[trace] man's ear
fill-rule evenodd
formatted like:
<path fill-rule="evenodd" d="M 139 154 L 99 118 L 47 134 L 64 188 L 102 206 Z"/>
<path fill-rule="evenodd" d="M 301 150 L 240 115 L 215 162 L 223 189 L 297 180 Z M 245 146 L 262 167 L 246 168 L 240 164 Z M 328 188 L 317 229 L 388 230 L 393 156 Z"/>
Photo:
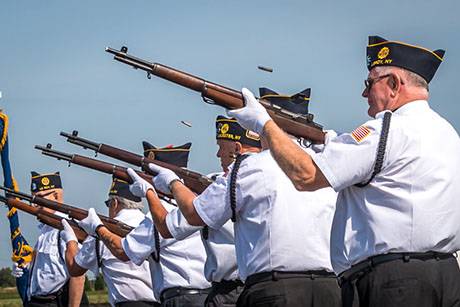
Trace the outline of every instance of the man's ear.
<path fill-rule="evenodd" d="M 243 147 L 241 143 L 239 142 L 235 142 L 235 153 L 240 154 L 242 153 L 242 149 Z"/>
<path fill-rule="evenodd" d="M 113 198 L 111 207 L 112 207 L 113 210 L 116 210 L 118 206 L 118 200 L 115 198 Z"/>
<path fill-rule="evenodd" d="M 401 79 L 398 75 L 394 74 L 391 74 L 388 78 L 388 84 L 391 90 L 391 97 L 393 98 L 397 95 L 400 90 L 402 84 L 402 80 Z"/>

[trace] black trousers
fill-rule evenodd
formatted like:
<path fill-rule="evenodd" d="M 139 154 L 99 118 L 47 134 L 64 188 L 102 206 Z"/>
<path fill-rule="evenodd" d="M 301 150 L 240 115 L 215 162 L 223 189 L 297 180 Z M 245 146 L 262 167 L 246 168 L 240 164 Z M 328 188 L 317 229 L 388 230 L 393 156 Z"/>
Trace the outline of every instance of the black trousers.
<path fill-rule="evenodd" d="M 160 304 L 156 302 L 144 301 L 127 301 L 123 302 L 120 302 L 115 304 L 116 307 L 155 307 L 159 307 L 160 305 Z"/>
<path fill-rule="evenodd" d="M 292 278 L 266 281 L 254 284 L 248 287 L 245 287 L 237 302 L 237 307 L 318 307 L 322 306 L 333 307 L 337 307 L 341 306 L 340 289 L 335 278 L 317 278 L 313 279 L 306 277 Z"/>
<path fill-rule="evenodd" d="M 45 297 L 32 297 L 31 300 L 23 304 L 24 306 L 29 307 L 68 307 L 69 294 L 68 281 L 58 292 L 49 295 Z M 89 301 L 85 291 L 84 290 L 81 301 L 80 306 L 89 306 Z"/>
<path fill-rule="evenodd" d="M 353 297 L 351 296 L 355 295 L 354 302 L 355 307 L 358 300 L 360 307 L 372 306 L 373 307 L 390 307 L 394 306 L 415 307 L 447 307 L 460 306 L 460 271 L 456 258 L 452 257 L 441 259 L 425 259 L 427 260 L 415 259 L 406 260 L 400 259 L 387 262 L 377 265 L 370 270 L 353 283 L 345 283 L 342 287 L 343 301 L 348 303 L 343 306 L 353 306 Z"/>
<path fill-rule="evenodd" d="M 161 304 L 161 307 L 181 307 L 185 306 L 190 307 L 203 307 L 207 296 L 209 294 L 205 293 L 207 294 L 187 294 L 179 295 L 169 299 L 164 300 Z"/>
<path fill-rule="evenodd" d="M 244 284 L 240 281 L 223 281 L 219 282 L 213 282 L 212 285 L 211 291 L 208 296 L 205 302 L 205 307 L 235 307 L 238 299 L 243 290 Z"/>

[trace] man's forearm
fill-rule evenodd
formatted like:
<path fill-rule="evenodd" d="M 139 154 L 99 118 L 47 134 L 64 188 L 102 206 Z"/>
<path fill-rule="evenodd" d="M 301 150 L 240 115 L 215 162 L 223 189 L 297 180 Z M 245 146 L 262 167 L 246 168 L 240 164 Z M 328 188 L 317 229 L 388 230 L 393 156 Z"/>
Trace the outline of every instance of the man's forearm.
<path fill-rule="evenodd" d="M 154 221 L 155 226 L 163 238 L 173 238 L 167 226 L 166 221 L 166 217 L 168 213 L 166 209 L 163 206 L 160 200 L 156 194 L 151 190 L 146 192 L 146 196 L 151 214 Z"/>
<path fill-rule="evenodd" d="M 76 241 L 69 241 L 67 244 L 65 255 L 65 259 L 67 268 L 69 273 L 71 277 L 77 277 L 81 276 L 85 274 L 87 270 L 85 269 L 80 267 L 75 261 L 75 257 L 79 251 L 79 249 L 78 245 Z"/>
<path fill-rule="evenodd" d="M 130 260 L 124 251 L 122 247 L 121 241 L 121 237 L 111 232 L 104 226 L 98 228 L 97 233 L 99 237 L 105 245 L 115 257 L 122 261 L 128 261 Z"/>
<path fill-rule="evenodd" d="M 172 182 L 171 188 L 175 200 L 180 210 L 190 225 L 197 226 L 205 226 L 205 224 L 201 218 L 198 214 L 193 204 L 194 199 L 197 197 L 192 191 L 179 181 Z"/>
<path fill-rule="evenodd" d="M 310 191 L 325 187 L 329 185 L 324 176 L 314 163 L 310 155 L 304 151 L 289 138 L 287 134 L 276 125 L 272 119 L 265 124 L 263 137 L 267 140 L 272 155 L 280 167 L 293 183 L 297 190 L 306 191 Z"/>
<path fill-rule="evenodd" d="M 76 307 L 80 306 L 80 304 L 84 290 L 85 276 L 86 275 L 81 275 L 83 276 L 75 277 L 71 277 L 69 283 L 69 307 Z"/>

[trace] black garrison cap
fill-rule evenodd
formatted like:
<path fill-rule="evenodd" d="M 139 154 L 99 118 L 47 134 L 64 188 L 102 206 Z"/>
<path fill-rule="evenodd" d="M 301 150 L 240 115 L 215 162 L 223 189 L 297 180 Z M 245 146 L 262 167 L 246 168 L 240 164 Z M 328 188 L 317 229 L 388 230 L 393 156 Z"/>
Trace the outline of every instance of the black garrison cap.
<path fill-rule="evenodd" d="M 146 141 L 143 141 L 144 155 L 146 157 L 171 164 L 181 167 L 187 167 L 188 159 L 189 154 L 192 143 L 187 143 L 183 145 L 175 147 L 171 145 L 163 148 L 158 148 Z"/>
<path fill-rule="evenodd" d="M 261 148 L 260 136 L 256 133 L 252 131 L 248 130 L 244 128 L 233 118 L 229 118 L 219 115 L 216 119 L 216 139 L 223 139 L 242 143 L 251 146 Z"/>
<path fill-rule="evenodd" d="M 268 101 L 271 103 L 291 112 L 304 115 L 308 115 L 308 109 L 310 98 L 311 93 L 311 89 L 309 88 L 291 96 L 282 95 L 268 88 L 263 87 L 259 88 L 259 92 L 260 98 Z"/>
<path fill-rule="evenodd" d="M 112 184 L 109 191 L 108 195 L 111 196 L 116 196 L 124 198 L 131 200 L 135 202 L 140 202 L 142 198 L 136 197 L 138 196 L 133 195 L 129 189 L 129 183 L 125 181 L 115 178 L 113 178 Z"/>
<path fill-rule="evenodd" d="M 429 83 L 435 74 L 436 71 L 443 60 L 445 52 L 444 50 L 439 50 L 431 51 L 425 48 L 396 41 L 390 41 L 378 36 L 369 36 L 369 44 L 367 47 L 367 66 L 370 71 L 373 67 L 382 66 L 396 66 L 406 69 L 419 75 Z"/>
<path fill-rule="evenodd" d="M 52 173 L 46 174 L 40 174 L 32 170 L 31 175 L 31 192 L 33 193 L 54 189 L 62 189 L 62 184 L 60 174 L 59 172 Z"/>

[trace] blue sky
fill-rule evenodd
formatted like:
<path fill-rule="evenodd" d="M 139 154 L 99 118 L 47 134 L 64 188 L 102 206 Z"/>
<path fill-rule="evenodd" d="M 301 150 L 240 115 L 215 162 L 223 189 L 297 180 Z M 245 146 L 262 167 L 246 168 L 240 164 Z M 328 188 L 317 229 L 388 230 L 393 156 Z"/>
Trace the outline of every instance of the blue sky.
<path fill-rule="evenodd" d="M 310 111 L 314 113 L 316 121 L 337 131 L 350 131 L 368 119 L 366 101 L 360 96 L 367 73 L 365 65 L 365 48 L 368 35 L 377 35 L 434 49 L 447 49 L 445 60 L 431 84 L 431 106 L 451 122 L 456 129 L 460 130 L 460 93 L 457 89 L 460 66 L 460 44 L 458 40 L 460 3 L 456 1 L 263 1 L 65 1 L 50 1 L 2 1 L 0 5 L 0 90 L 3 94 L 0 105 L 10 117 L 11 157 L 14 173 L 22 190 L 28 191 L 30 184 L 30 171 L 47 172 L 58 170 L 62 172 L 66 202 L 86 208 L 93 206 L 100 212 L 106 213 L 104 203 L 111 180 L 109 176 L 75 166 L 68 168 L 64 162 L 42 156 L 32 147 L 37 144 L 53 143 L 56 149 L 76 153 L 93 155 L 64 141 L 59 135 L 60 131 L 80 130 L 81 136 L 137 152 L 142 152 L 141 141 L 146 140 L 159 146 L 193 142 L 189 168 L 205 173 L 219 170 L 219 163 L 215 157 L 214 120 L 224 109 L 203 104 L 198 94 L 154 77 L 149 81 L 144 74 L 115 61 L 103 50 L 107 45 L 117 49 L 126 44 L 133 55 L 168 65 L 237 89 L 245 86 L 256 92 L 262 85 L 286 94 L 292 94 L 308 87 L 312 88 Z M 9 266 L 10 248 L 6 212 L 3 207 L 0 217 L 3 221 L 0 241 L 5 248 L 0 249 L 0 267 Z M 23 214 L 21 218 L 22 231 L 33 244 L 37 233 L 35 220 Z M 269 73 L 258 70 L 257 65 L 271 66 L 275 72 Z M 181 119 L 192 123 L 192 127 L 181 125 Z"/>

